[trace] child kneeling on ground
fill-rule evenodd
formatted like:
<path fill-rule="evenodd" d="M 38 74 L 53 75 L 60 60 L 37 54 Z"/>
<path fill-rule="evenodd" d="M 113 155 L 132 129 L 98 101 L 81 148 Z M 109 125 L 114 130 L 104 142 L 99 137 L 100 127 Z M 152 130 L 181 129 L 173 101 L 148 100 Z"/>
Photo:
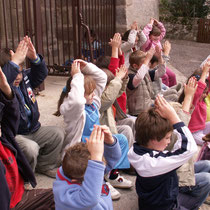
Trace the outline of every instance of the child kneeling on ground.
<path fill-rule="evenodd" d="M 105 184 L 104 179 L 104 174 L 112 170 L 119 160 L 121 156 L 121 150 L 117 139 L 113 138 L 111 132 L 104 131 L 104 126 L 95 125 L 93 130 L 89 139 L 90 140 L 86 139 L 87 143 L 86 144 L 81 142 L 74 145 L 67 149 L 63 160 L 62 165 L 57 171 L 56 180 L 53 185 L 53 189 L 56 208 L 57 210 L 74 209 L 92 209 L 96 210 L 100 209 L 113 209 L 111 196 L 108 185 Z M 106 160 L 104 162 L 103 154 Z"/>
<path fill-rule="evenodd" d="M 158 210 L 179 209 L 180 207 L 178 195 L 179 191 L 178 182 L 178 178 L 176 173 L 176 169 L 189 160 L 198 149 L 190 131 L 179 118 L 175 111 L 172 107 L 162 96 L 158 95 L 154 107 L 140 113 L 136 121 L 136 142 L 129 151 L 128 156 L 130 162 L 137 172 L 136 189 L 138 195 L 139 209 L 148 210 L 154 209 Z M 174 146 L 172 151 L 170 152 L 165 149 L 170 142 L 170 138 L 173 130 L 177 135 L 178 139 Z"/>

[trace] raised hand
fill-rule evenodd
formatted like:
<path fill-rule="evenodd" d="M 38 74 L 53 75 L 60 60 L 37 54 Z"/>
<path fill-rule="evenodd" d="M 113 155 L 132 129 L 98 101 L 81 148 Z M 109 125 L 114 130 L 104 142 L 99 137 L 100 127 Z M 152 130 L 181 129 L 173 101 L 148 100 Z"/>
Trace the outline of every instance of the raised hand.
<path fill-rule="evenodd" d="M 122 81 L 125 77 L 126 79 L 126 77 L 128 73 L 128 71 L 126 67 L 124 66 L 126 65 L 121 65 L 121 67 L 116 69 L 116 77 L 120 78 Z"/>
<path fill-rule="evenodd" d="M 98 126 L 94 126 L 94 128 L 90 136 L 89 140 L 86 138 L 88 149 L 91 155 L 91 160 L 102 161 L 102 159 L 104 151 L 104 133 L 101 127 L 101 126 L 96 125 Z"/>
<path fill-rule="evenodd" d="M 31 38 L 27 36 L 26 37 L 25 35 L 24 40 L 27 44 L 28 46 L 28 51 L 26 56 L 31 60 L 32 60 L 32 61 L 37 59 L 37 54 L 34 46 L 32 42 L 31 43 Z"/>
<path fill-rule="evenodd" d="M 24 62 L 25 59 L 28 51 L 28 44 L 24 41 L 26 40 L 22 40 L 18 45 L 18 46 L 15 53 L 11 50 L 10 51 L 11 57 L 11 61 L 16 64 L 19 65 Z"/>
<path fill-rule="evenodd" d="M 138 30 L 138 24 L 135 20 L 131 25 L 131 30 Z"/>
<path fill-rule="evenodd" d="M 120 48 L 122 41 L 120 33 L 115 33 L 112 40 L 111 38 L 109 44 L 113 49 L 113 47 L 118 48 Z"/>
<path fill-rule="evenodd" d="M 158 95 L 156 98 L 155 102 L 155 106 L 156 110 L 160 115 L 162 117 L 169 120 L 172 125 L 181 121 L 178 116 L 176 112 L 172 106 L 162 97 L 164 96 Z"/>
<path fill-rule="evenodd" d="M 160 46 L 156 45 L 155 48 L 155 55 L 159 58 L 163 57 L 162 56 L 161 54 L 161 50 Z"/>
<path fill-rule="evenodd" d="M 154 18 L 150 18 L 150 20 L 149 24 L 153 25 L 154 23 Z"/>
<path fill-rule="evenodd" d="M 193 97 L 196 91 L 198 85 L 197 83 L 197 79 L 195 77 L 191 77 L 188 82 L 188 83 L 184 85 L 184 88 L 185 98 L 186 96 Z"/>
<path fill-rule="evenodd" d="M 80 64 L 78 60 L 76 60 L 72 63 L 71 70 L 71 74 L 72 78 L 75 74 L 82 72 L 80 70 Z"/>
<path fill-rule="evenodd" d="M 166 40 L 163 45 L 163 51 L 164 55 L 169 56 L 169 54 L 171 50 L 171 43 L 167 40 Z"/>
<path fill-rule="evenodd" d="M 115 141 L 110 130 L 108 126 L 104 125 L 102 125 L 100 126 L 102 130 L 104 133 L 104 143 L 111 145 L 115 142 Z"/>
<path fill-rule="evenodd" d="M 84 69 L 87 64 L 87 62 L 81 59 L 76 59 L 75 61 L 79 63 L 80 65 L 81 72 L 83 69 L 83 67 Z"/>
<path fill-rule="evenodd" d="M 5 95 L 8 99 L 12 99 L 13 96 L 12 91 L 7 81 L 6 77 L 3 72 L 0 66 L 0 89 Z"/>

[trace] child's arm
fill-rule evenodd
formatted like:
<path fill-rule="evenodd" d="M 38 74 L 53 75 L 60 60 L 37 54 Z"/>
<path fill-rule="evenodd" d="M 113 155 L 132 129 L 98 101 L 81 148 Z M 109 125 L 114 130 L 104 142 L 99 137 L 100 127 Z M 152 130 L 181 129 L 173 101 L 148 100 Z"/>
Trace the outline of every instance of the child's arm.
<path fill-rule="evenodd" d="M 11 61 L 10 61 L 6 64 L 3 67 L 3 71 L 6 77 L 9 84 L 12 85 L 17 76 L 20 72 L 19 69 L 20 69 L 19 65 L 24 62 L 28 49 L 27 43 L 23 40 L 18 44 L 18 46 L 15 53 L 11 50 L 10 52 L 11 54 Z"/>
<path fill-rule="evenodd" d="M 114 37 L 112 38 L 114 39 L 111 39 L 109 44 L 111 45 L 112 49 L 112 54 L 108 68 L 114 75 L 116 74 L 116 70 L 119 66 L 120 59 L 119 58 L 119 50 L 121 43 L 121 37 L 119 33 L 115 33 Z M 120 52 L 121 54 L 121 51 Z M 122 58 L 122 55 L 121 56 Z"/>
<path fill-rule="evenodd" d="M 197 146 L 191 133 L 187 127 L 180 120 L 175 111 L 169 103 L 162 97 L 158 96 L 155 102 L 155 106 L 158 113 L 164 118 L 168 119 L 173 126 L 177 135 L 178 139 L 175 144 L 172 152 L 164 151 L 156 151 L 151 149 L 150 156 L 148 153 L 141 155 L 136 154 L 133 148 L 131 148 L 128 154 L 129 160 L 136 170 L 138 174 L 144 177 L 149 177 L 161 175 L 169 172 L 176 169 L 183 164 L 189 159 L 190 159 L 197 150 Z M 139 164 L 139 160 L 144 161 L 144 164 Z M 135 149 L 135 144 L 134 147 Z"/>
<path fill-rule="evenodd" d="M 10 87 L 4 74 L 0 67 L 0 106 L 2 118 L 1 122 L 1 126 L 2 136 L 7 136 L 14 137 L 16 134 L 18 129 L 19 115 L 19 104 L 13 92 Z"/>
<path fill-rule="evenodd" d="M 158 66 L 157 70 L 154 71 L 154 78 L 151 77 L 152 81 L 157 80 L 161 77 L 166 73 L 166 68 L 164 60 L 163 60 L 160 47 L 157 45 L 156 45 L 155 49 L 156 51 L 156 52 L 155 56 L 156 55 L 158 59 Z M 152 72 L 153 71 L 150 71 L 150 77 Z"/>
<path fill-rule="evenodd" d="M 202 94 L 206 87 L 206 82 L 205 82 L 207 75 L 209 71 L 209 67 L 210 65 L 207 63 L 203 66 L 202 71 L 202 72 L 200 80 L 198 82 L 198 86 L 196 92 L 195 92 L 192 104 L 194 105 L 194 108 L 196 106 Z"/>
<path fill-rule="evenodd" d="M 187 84 L 187 85 L 184 86 L 184 91 L 185 95 L 184 100 L 182 106 L 182 110 L 188 113 L 190 112 L 190 110 L 192 103 L 194 95 L 196 91 L 198 84 L 197 86 L 197 81 L 195 77 L 191 77 Z"/>
<path fill-rule="evenodd" d="M 106 160 L 107 163 L 106 164 L 105 174 L 112 170 L 115 166 L 119 160 L 121 156 L 121 151 L 119 143 L 117 139 L 112 134 L 110 130 L 106 125 L 102 125 L 101 127 L 103 131 L 105 136 L 104 137 L 104 156 Z"/>
<path fill-rule="evenodd" d="M 147 38 L 143 31 L 139 30 L 137 34 L 137 35 L 139 39 L 137 45 L 140 50 L 141 47 L 142 46 L 147 42 Z"/>
<path fill-rule="evenodd" d="M 100 112 L 103 112 L 112 106 L 117 97 L 121 96 L 122 94 L 126 89 L 127 84 L 128 80 L 129 79 L 125 80 L 124 77 L 125 77 L 127 73 L 127 69 L 123 66 L 119 69 L 118 67 L 116 74 L 116 77 L 112 80 L 110 82 L 106 88 L 103 92 L 101 98 L 101 105 Z"/>
<path fill-rule="evenodd" d="M 44 80 L 47 76 L 48 74 L 48 70 L 44 60 L 42 56 L 37 54 L 33 44 L 32 45 L 31 39 L 27 36 L 23 38 L 28 45 L 28 49 L 27 56 L 29 58 L 31 65 L 31 67 L 29 71 L 26 71 L 28 77 L 30 81 L 32 88 L 33 89 L 39 86 Z"/>
<path fill-rule="evenodd" d="M 63 115 L 65 123 L 67 124 L 72 123 L 72 116 L 75 122 L 77 122 L 82 116 L 85 106 L 86 100 L 84 97 L 85 90 L 84 89 L 84 76 L 81 72 L 79 63 L 76 61 L 74 61 L 72 65 L 71 76 L 72 74 L 71 88 L 70 92 L 68 94 L 67 98 L 65 98 L 63 103 L 61 104 L 60 109 L 60 113 Z"/>
<path fill-rule="evenodd" d="M 82 73 L 89 75 L 95 80 L 96 84 L 96 88 L 94 92 L 95 92 L 94 101 L 96 104 L 98 109 L 100 109 L 101 103 L 101 99 L 100 99 L 103 92 L 105 88 L 107 80 L 107 76 L 105 72 L 104 72 L 95 65 L 91 63 L 87 63 L 84 61 L 79 59 L 75 60 L 78 61 L 81 66 L 82 64 L 81 69 Z M 83 66 L 84 64 L 84 67 L 82 67 Z"/>
<path fill-rule="evenodd" d="M 161 32 L 160 38 L 159 41 L 160 41 L 165 37 L 166 31 L 165 27 L 164 27 L 163 23 L 160 22 L 155 19 L 154 20 L 154 21 L 157 25 Z"/>
<path fill-rule="evenodd" d="M 122 43 L 121 48 L 123 52 L 126 52 L 130 50 L 135 46 L 135 42 L 138 31 L 137 30 L 138 26 L 136 21 L 135 20 L 131 26 L 131 29 L 129 34 L 127 42 Z"/>
<path fill-rule="evenodd" d="M 153 48 L 149 48 L 151 49 L 148 51 L 143 63 L 140 68 L 137 72 L 135 76 L 132 78 L 134 79 L 130 78 L 129 83 L 133 82 L 132 83 L 132 85 L 134 88 L 138 87 L 138 86 L 144 78 L 145 74 L 147 73 L 149 69 L 148 65 L 155 51 Z"/>
<path fill-rule="evenodd" d="M 149 38 L 149 34 L 152 29 L 154 23 L 154 19 L 152 18 L 150 18 L 150 22 L 144 27 L 143 32 L 147 38 L 148 39 Z"/>

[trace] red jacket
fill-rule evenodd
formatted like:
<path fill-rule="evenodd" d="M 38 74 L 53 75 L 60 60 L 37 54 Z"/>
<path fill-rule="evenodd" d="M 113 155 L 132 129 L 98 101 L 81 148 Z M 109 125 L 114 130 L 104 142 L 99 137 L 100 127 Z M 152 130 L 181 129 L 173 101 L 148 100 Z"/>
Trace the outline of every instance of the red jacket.
<path fill-rule="evenodd" d="M 116 69 L 122 65 L 124 64 L 124 54 L 120 56 L 118 57 L 120 58 L 115 58 L 111 57 L 110 63 L 108 68 L 115 76 L 116 74 Z M 119 105 L 125 114 L 126 114 L 126 109 L 127 97 L 125 91 L 118 99 L 117 97 L 117 101 Z"/>

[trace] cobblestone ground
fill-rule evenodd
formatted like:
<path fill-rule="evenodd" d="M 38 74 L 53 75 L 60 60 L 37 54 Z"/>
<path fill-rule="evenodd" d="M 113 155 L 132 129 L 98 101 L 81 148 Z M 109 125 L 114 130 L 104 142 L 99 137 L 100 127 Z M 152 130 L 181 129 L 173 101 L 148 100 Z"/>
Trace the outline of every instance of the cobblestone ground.
<path fill-rule="evenodd" d="M 210 44 L 204 44 L 193 42 L 174 40 L 170 40 L 172 44 L 171 59 L 171 68 L 173 69 L 177 76 L 178 81 L 184 82 L 187 76 L 189 76 L 192 72 L 210 53 Z M 55 111 L 57 106 L 57 101 L 66 81 L 67 77 L 58 77 L 48 76 L 45 83 L 45 90 L 41 92 L 37 98 L 39 105 L 41 115 L 40 120 L 43 125 L 53 125 L 64 126 L 63 122 L 62 117 L 56 117 L 52 115 Z M 115 210 L 137 210 L 137 197 L 135 191 L 135 187 L 130 188 L 132 189 L 126 190 L 119 190 L 121 194 L 120 200 L 112 202 Z M 53 179 L 47 177 L 43 175 L 37 174 L 36 175 L 38 183 L 38 188 L 48 188 L 52 187 Z M 131 180 L 135 183 L 135 177 L 125 175 L 125 177 Z M 204 205 L 203 204 L 202 209 L 205 210 L 209 210 L 210 206 Z"/>

